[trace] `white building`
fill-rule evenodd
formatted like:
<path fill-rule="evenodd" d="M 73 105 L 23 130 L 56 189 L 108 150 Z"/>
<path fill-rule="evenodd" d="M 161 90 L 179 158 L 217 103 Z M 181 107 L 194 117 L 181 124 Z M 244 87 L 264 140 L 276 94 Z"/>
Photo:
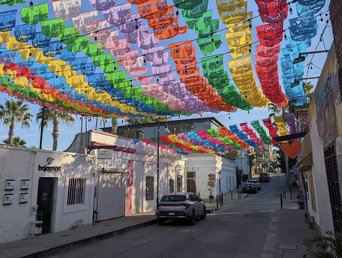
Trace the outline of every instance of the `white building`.
<path fill-rule="evenodd" d="M 156 147 L 149 146 L 141 142 L 135 142 L 131 139 L 125 138 L 110 134 L 101 132 L 91 131 L 89 140 L 91 145 L 97 146 L 98 149 L 93 152 L 95 157 L 99 181 L 99 194 L 95 204 L 100 220 L 111 218 L 109 214 L 124 215 L 128 215 L 155 211 L 156 207 L 157 189 L 157 162 Z M 184 173 L 185 159 L 183 156 L 160 148 L 159 171 L 159 200 L 163 194 L 172 193 L 176 191 L 184 191 L 185 187 L 184 178 Z M 109 211 L 117 206 L 125 209 L 113 211 Z M 122 185 L 127 186 L 126 190 L 121 189 Z M 112 148 L 109 146 L 117 146 Z"/>
<path fill-rule="evenodd" d="M 227 159 L 219 156 L 213 155 L 201 155 L 196 155 L 187 157 L 186 166 L 186 176 L 187 186 L 186 191 L 198 193 L 202 199 L 209 199 L 209 195 L 215 196 L 220 193 L 224 193 L 234 189 L 237 187 L 237 176 L 236 171 L 235 160 Z"/>
<path fill-rule="evenodd" d="M 307 212 L 311 223 L 323 233 L 328 231 L 337 232 L 342 232 L 342 196 L 341 192 L 342 164 L 342 146 L 341 142 L 342 130 L 342 112 L 341 95 L 334 47 L 332 46 L 319 79 L 309 108 L 310 124 L 309 132 L 302 141 L 302 149 L 297 166 L 301 172 L 301 180 L 306 182 L 303 186 L 303 188 Z"/>
<path fill-rule="evenodd" d="M 0 146 L 0 162 L 1 166 L 0 179 L 0 194 L 2 197 L 2 203 L 0 206 L 0 243 L 12 241 L 29 237 L 35 234 L 62 231 L 70 228 L 92 223 L 92 219 L 94 184 L 92 158 L 82 154 L 56 152 L 34 149 L 16 148 L 5 146 Z"/>

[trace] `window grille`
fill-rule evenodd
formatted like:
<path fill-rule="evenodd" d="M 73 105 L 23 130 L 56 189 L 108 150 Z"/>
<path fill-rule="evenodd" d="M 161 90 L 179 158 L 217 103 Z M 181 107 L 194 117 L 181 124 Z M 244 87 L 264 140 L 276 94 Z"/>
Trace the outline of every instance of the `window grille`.
<path fill-rule="evenodd" d="M 146 190 L 145 195 L 146 193 L 145 198 L 147 200 L 153 200 L 154 198 L 154 177 L 152 176 L 147 176 L 146 179 Z"/>
<path fill-rule="evenodd" d="M 342 212 L 341 199 L 339 182 L 337 165 L 336 158 L 335 147 L 336 146 L 332 145 L 327 148 L 324 151 L 325 162 L 327 178 L 329 191 L 330 200 L 333 219 L 334 228 L 335 232 L 342 232 Z"/>
<path fill-rule="evenodd" d="M 80 178 L 71 178 L 70 180 L 69 178 L 68 192 L 67 205 L 84 204 L 85 186 L 86 179 Z"/>

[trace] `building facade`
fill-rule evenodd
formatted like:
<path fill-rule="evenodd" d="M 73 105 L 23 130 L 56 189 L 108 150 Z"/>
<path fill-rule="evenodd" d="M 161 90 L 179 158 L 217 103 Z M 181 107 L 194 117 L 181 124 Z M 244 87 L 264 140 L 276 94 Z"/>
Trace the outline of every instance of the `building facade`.
<path fill-rule="evenodd" d="M 339 87 L 338 68 L 334 46 L 332 46 L 316 87 L 309 109 L 310 123 L 310 127 L 308 135 L 302 140 L 302 152 L 297 165 L 302 174 L 303 189 L 306 202 L 306 206 L 310 221 L 319 228 L 322 233 L 329 231 L 342 232 L 342 204 L 341 200 L 342 166 L 342 113 L 341 96 Z"/>
<path fill-rule="evenodd" d="M 237 187 L 237 175 L 235 163 L 235 160 L 227 159 L 219 156 L 213 155 L 195 155 L 187 158 L 186 163 L 186 175 L 186 192 L 192 192 L 196 193 L 203 199 L 209 199 L 216 196 L 217 194 L 229 192 Z"/>
<path fill-rule="evenodd" d="M 0 193 L 3 199 L 0 208 L 0 243 L 8 242 L 33 236 L 38 234 L 61 231 L 80 226 L 92 223 L 92 219 L 94 188 L 94 172 L 92 162 L 92 157 L 80 154 L 56 152 L 42 150 L 21 148 L 16 148 L 5 146 L 0 146 L 0 162 L 2 166 L 0 188 Z"/>

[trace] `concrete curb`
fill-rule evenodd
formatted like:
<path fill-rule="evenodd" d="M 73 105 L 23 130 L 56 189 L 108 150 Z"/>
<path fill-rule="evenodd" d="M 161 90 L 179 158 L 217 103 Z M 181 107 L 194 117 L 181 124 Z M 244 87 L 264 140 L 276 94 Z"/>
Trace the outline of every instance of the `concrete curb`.
<path fill-rule="evenodd" d="M 44 257 L 47 255 L 52 255 L 58 253 L 62 251 L 70 250 L 73 248 L 82 246 L 102 240 L 110 238 L 117 235 L 137 229 L 141 228 L 145 226 L 152 225 L 157 223 L 157 219 L 155 219 L 142 223 L 130 226 L 116 230 L 100 234 L 77 240 L 74 241 L 60 246 L 53 247 L 33 253 L 28 255 L 22 256 L 21 257 L 25 258 L 29 258 Z"/>

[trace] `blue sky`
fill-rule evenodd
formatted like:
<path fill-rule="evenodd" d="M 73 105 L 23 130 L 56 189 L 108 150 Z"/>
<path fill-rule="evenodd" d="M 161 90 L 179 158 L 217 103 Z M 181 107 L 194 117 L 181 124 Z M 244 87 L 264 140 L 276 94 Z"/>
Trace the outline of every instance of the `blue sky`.
<path fill-rule="evenodd" d="M 207 117 L 214 116 L 222 123 L 227 126 L 244 122 L 250 122 L 256 120 L 260 120 L 267 117 L 269 113 L 267 109 L 255 108 L 249 112 L 240 110 L 229 115 L 225 112 L 221 112 L 216 114 L 208 113 L 204 113 L 202 117 Z M 39 147 L 39 141 L 40 131 L 39 124 L 34 117 L 30 128 L 22 129 L 19 124 L 15 126 L 15 136 L 18 136 L 27 142 L 26 147 Z M 58 146 L 58 150 L 64 150 L 71 144 L 75 135 L 81 131 L 81 120 L 79 115 L 73 125 L 66 125 L 60 124 L 60 132 Z M 326 30 L 323 41 L 319 41 L 319 37 L 325 25 L 320 23 L 317 35 L 312 41 L 312 45 L 307 51 L 314 51 L 318 43 L 317 51 L 331 47 L 332 38 L 331 25 Z M 315 54 L 312 60 L 312 68 L 306 68 L 305 77 L 310 77 L 319 76 L 321 70 L 327 55 L 325 54 Z M 172 39 L 161 41 L 162 45 L 166 46 L 170 43 L 196 39 L 197 37 L 193 31 L 189 29 L 187 33 L 183 35 L 179 35 Z M 52 126 L 50 123 L 48 128 L 44 130 L 43 141 L 43 149 L 52 149 Z M 29 6 L 29 1 L 25 4 L 21 4 L 14 7 L 5 7 L 1 6 L 1 11 L 19 9 L 17 17 L 17 25 L 22 24 L 20 17 L 20 8 Z M 226 31 L 221 31 L 221 38 L 223 43 L 219 49 L 214 52 L 215 54 L 228 52 L 228 46 L 225 40 L 225 35 Z M 255 27 L 263 24 L 259 17 L 252 20 L 253 42 L 257 41 L 255 33 Z M 248 10 L 253 12 L 253 17 L 258 15 L 257 7 L 254 0 L 248 0 Z M 213 12 L 213 18 L 219 18 L 215 0 L 209 0 L 209 7 Z M 8 128 L 0 124 L 0 143 L 8 134 Z M 88 11 L 93 9 L 87 0 L 82 0 L 82 11 Z M 34 116 L 39 110 L 40 106 L 29 104 L 31 112 Z M 88 118 L 88 129 L 95 129 L 95 119 Z M 226 71 L 228 71 L 227 62 L 231 60 L 231 56 L 227 53 L 224 57 Z M 10 97 L 4 93 L 0 93 L 0 103 L 3 104 L 5 99 Z M 54 18 L 51 2 L 49 1 L 50 10 L 49 11 L 49 18 Z M 292 5 L 294 12 L 287 17 L 292 18 L 297 16 L 295 12 L 295 6 Z M 199 49 L 197 49 L 197 59 L 198 62 L 202 56 Z M 328 0 L 322 11 L 327 11 L 330 1 Z M 46 3 L 47 1 L 37 0 L 32 3 L 37 4 Z M 288 19 L 286 19 L 284 26 L 286 30 L 289 26 Z M 305 65 L 311 60 L 312 55 L 305 60 Z M 98 127 L 103 127 L 103 122 L 99 119 Z M 183 18 L 180 18 L 180 25 L 185 25 Z M 252 52 L 252 58 L 255 54 L 254 44 Z M 189 118 L 198 118 L 200 115 L 194 115 Z M 221 22 L 220 29 L 225 29 L 224 25 Z M 110 126 L 110 121 L 108 118 L 106 126 Z M 169 5 L 173 5 L 173 1 L 168 0 Z M 134 8 L 132 13 L 136 13 L 138 9 Z M 279 68 L 279 76 L 281 79 L 281 73 Z M 317 80 L 311 81 L 315 85 Z M 120 125 L 123 120 L 119 118 Z M 85 129 L 85 124 L 83 124 L 83 132 Z M 127 2 L 122 0 L 117 3 Z M 195 40 L 193 44 L 197 47 Z M 146 24 L 145 20 L 142 24 Z M 178 117 L 173 119 L 179 119 Z"/>

